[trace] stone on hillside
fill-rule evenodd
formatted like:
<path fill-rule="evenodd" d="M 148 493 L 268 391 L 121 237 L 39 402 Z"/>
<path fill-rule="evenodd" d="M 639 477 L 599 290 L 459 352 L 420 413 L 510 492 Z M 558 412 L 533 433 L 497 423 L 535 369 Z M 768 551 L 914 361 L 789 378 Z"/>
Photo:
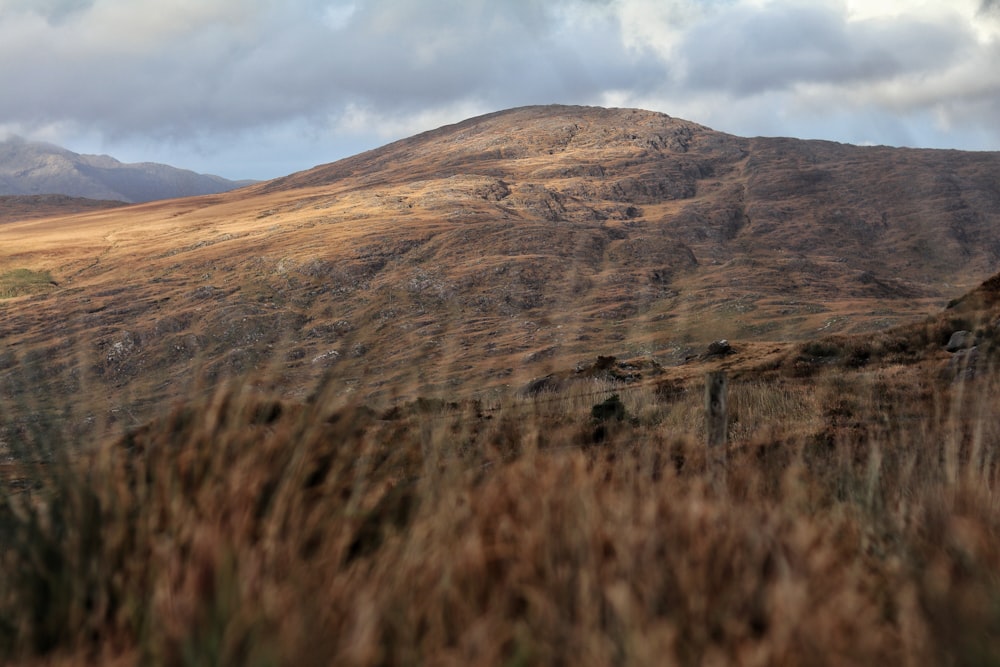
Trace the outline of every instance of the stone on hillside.
<path fill-rule="evenodd" d="M 971 348 L 975 345 L 975 337 L 973 333 L 965 330 L 955 331 L 951 336 L 946 346 L 947 351 L 952 353 Z"/>
<path fill-rule="evenodd" d="M 531 380 L 524 388 L 524 393 L 529 396 L 537 396 L 541 394 L 558 391 L 562 387 L 562 383 L 558 377 L 554 374 L 549 374 L 545 376 Z"/>
<path fill-rule="evenodd" d="M 591 413 L 593 420 L 597 422 L 605 422 L 613 419 L 617 421 L 623 421 L 626 413 L 625 408 L 618 394 L 614 394 L 604 401 L 593 406 Z"/>
<path fill-rule="evenodd" d="M 718 356 L 724 356 L 735 353 L 735 351 L 726 339 L 711 342 L 708 347 L 705 356 L 707 358 Z"/>
<path fill-rule="evenodd" d="M 613 356 L 603 356 L 599 355 L 593 366 L 594 370 L 605 370 L 613 368 L 617 358 Z"/>
<path fill-rule="evenodd" d="M 947 368 L 948 375 L 956 381 L 972 380 L 976 377 L 980 358 L 978 347 L 973 346 L 967 349 L 962 349 L 956 352 L 949 361 Z"/>

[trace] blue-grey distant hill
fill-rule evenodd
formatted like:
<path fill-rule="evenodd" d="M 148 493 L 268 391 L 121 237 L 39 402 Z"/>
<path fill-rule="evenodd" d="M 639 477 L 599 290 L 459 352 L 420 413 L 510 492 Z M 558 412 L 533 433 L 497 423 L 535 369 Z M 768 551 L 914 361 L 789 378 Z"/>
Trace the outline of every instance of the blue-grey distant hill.
<path fill-rule="evenodd" d="M 48 143 L 29 141 L 19 137 L 12 137 L 0 142 L 0 195 L 29 195 L 56 194 L 102 200 L 115 200 L 134 203 L 181 197 L 220 193 L 250 184 L 255 181 L 233 181 L 214 175 L 207 175 L 156 163 L 123 163 L 107 155 L 82 155 Z"/>

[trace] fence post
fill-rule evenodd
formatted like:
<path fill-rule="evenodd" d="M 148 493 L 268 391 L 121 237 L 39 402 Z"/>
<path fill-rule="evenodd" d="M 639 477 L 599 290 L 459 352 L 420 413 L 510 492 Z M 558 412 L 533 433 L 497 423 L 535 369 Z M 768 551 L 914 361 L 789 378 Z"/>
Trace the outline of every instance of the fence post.
<path fill-rule="evenodd" d="M 727 391 L 728 381 L 725 371 L 715 371 L 706 375 L 705 407 L 706 411 L 706 462 L 713 485 L 717 490 L 725 488 L 726 484 L 728 418 L 727 409 Z"/>

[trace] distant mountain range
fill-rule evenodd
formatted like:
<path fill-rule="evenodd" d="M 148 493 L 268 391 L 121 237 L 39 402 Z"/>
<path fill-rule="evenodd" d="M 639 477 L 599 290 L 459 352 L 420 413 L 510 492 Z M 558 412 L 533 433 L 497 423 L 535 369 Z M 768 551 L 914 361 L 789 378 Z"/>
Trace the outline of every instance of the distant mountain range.
<path fill-rule="evenodd" d="M 0 142 L 0 195 L 44 195 L 55 194 L 99 200 L 114 200 L 133 203 L 190 196 L 220 193 L 251 184 L 255 181 L 233 181 L 214 175 L 207 175 L 156 163 L 123 163 L 107 155 L 82 155 L 52 144 L 31 141 L 15 136 Z"/>

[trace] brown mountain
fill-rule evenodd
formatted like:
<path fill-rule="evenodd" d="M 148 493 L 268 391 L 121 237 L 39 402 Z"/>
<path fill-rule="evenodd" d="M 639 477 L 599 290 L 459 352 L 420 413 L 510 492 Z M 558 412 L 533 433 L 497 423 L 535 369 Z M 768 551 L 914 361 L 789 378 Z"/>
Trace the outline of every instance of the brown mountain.
<path fill-rule="evenodd" d="M 43 386 L 48 397 L 72 393 L 106 397 L 114 414 L 138 420 L 151 405 L 210 387 L 218 378 L 256 370 L 257 380 L 301 397 L 321 374 L 332 376 L 342 391 L 393 396 L 428 394 L 463 397 L 520 387 L 529 379 L 604 355 L 652 357 L 664 366 L 678 365 L 720 337 L 746 349 L 779 349 L 764 343 L 879 330 L 938 310 L 1000 267 L 1000 154 L 865 147 L 777 138 L 739 138 L 654 112 L 572 107 L 531 107 L 492 114 L 429 132 L 350 158 L 236 192 L 0 226 L 0 282 L 9 273 L 8 294 L 17 294 L 17 276 L 44 275 L 20 296 L 0 301 L 0 390 L 10 398 Z"/>
<path fill-rule="evenodd" d="M 15 136 L 0 142 L 0 195 L 64 195 L 69 197 L 130 202 L 142 202 L 223 192 L 247 185 L 255 181 L 231 181 L 218 176 L 204 174 L 156 163 L 123 163 L 109 156 L 79 154 L 49 143 L 29 141 Z"/>
<path fill-rule="evenodd" d="M 519 257 L 552 282 L 564 277 L 567 257 L 579 260 L 573 269 L 597 286 L 591 299 L 573 299 L 573 310 L 611 319 L 657 309 L 664 301 L 664 291 L 699 292 L 691 302 L 702 327 L 707 313 L 720 313 L 720 334 L 756 337 L 764 327 L 799 335 L 813 324 L 839 330 L 859 330 L 887 324 L 856 305 L 873 304 L 891 318 L 890 311 L 914 302 L 935 303 L 1000 268 L 997 219 L 1000 201 L 1000 154 L 865 147 L 777 138 L 741 139 L 659 114 L 640 111 L 536 107 L 489 115 L 423 134 L 346 160 L 268 183 L 261 193 L 335 185 L 348 192 L 372 192 L 408 215 L 414 203 L 443 212 L 448 219 L 474 221 L 477 240 L 495 258 Z M 467 246 L 471 233 L 467 225 L 436 235 L 437 245 L 420 261 L 444 266 L 442 277 L 463 272 L 449 254 Z M 433 196 L 433 204 L 399 189 L 405 183 L 449 185 L 447 197 Z M 675 318 L 687 310 L 671 302 L 662 315 Z M 573 290 L 544 290 L 552 298 L 563 302 Z"/>

